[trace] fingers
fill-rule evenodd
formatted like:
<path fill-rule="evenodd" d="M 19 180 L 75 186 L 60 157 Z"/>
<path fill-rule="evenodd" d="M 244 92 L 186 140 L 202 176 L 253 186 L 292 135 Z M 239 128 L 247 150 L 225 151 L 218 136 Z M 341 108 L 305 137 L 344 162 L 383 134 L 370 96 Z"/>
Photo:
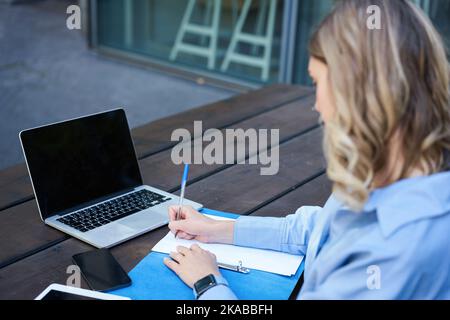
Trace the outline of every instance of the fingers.
<path fill-rule="evenodd" d="M 178 212 L 180 214 L 179 219 L 183 219 L 186 218 L 187 212 L 187 206 L 182 206 L 180 211 L 180 206 L 176 205 L 172 205 L 170 206 L 169 207 L 169 217 L 171 221 L 177 220 L 177 216 Z"/>
<path fill-rule="evenodd" d="M 178 236 L 178 238 L 186 240 L 191 240 L 195 238 L 195 235 L 192 235 L 183 231 L 179 231 Z"/>
<path fill-rule="evenodd" d="M 170 255 L 171 258 L 178 263 L 180 263 L 184 257 L 185 256 L 178 252 L 171 252 Z"/>
<path fill-rule="evenodd" d="M 177 237 L 181 239 L 190 240 L 195 239 L 196 236 L 191 234 L 187 232 L 182 230 L 182 228 L 173 225 L 171 221 L 168 226 L 170 230 L 171 233 L 175 235 L 178 231 Z"/>
<path fill-rule="evenodd" d="M 171 221 L 175 221 L 177 220 L 177 216 L 179 208 L 179 206 L 173 205 L 171 206 L 169 206 L 168 210 L 169 216 L 169 220 Z M 178 217 L 181 218 L 183 217 Z"/>
<path fill-rule="evenodd" d="M 177 252 L 172 252 L 170 253 L 170 257 L 175 261 L 179 263 L 181 262 L 184 257 L 190 253 L 190 249 L 186 247 L 182 246 L 176 246 Z"/>
<path fill-rule="evenodd" d="M 189 252 L 191 250 L 183 246 L 177 246 L 177 251 L 184 256 L 186 256 Z"/>
<path fill-rule="evenodd" d="M 182 246 L 176 246 L 177 252 L 172 252 L 170 253 L 170 257 L 174 260 L 179 263 L 183 258 L 192 252 L 201 252 L 205 251 L 214 256 L 214 254 L 213 254 L 208 251 L 204 250 L 199 246 L 196 244 L 194 244 L 189 248 Z"/>
<path fill-rule="evenodd" d="M 186 205 L 187 206 L 182 206 L 180 212 L 180 219 L 184 219 L 188 218 L 191 214 L 197 213 L 197 212 L 192 206 Z M 180 207 L 177 205 L 172 205 L 168 207 L 169 219 L 171 221 L 175 221 Z"/>
<path fill-rule="evenodd" d="M 195 238 L 197 236 L 188 232 L 187 224 L 183 221 L 171 221 L 168 226 L 170 230 L 173 234 L 176 234 L 178 231 L 178 238 L 189 240 L 191 240 Z"/>
<path fill-rule="evenodd" d="M 213 253 L 207 250 L 203 249 L 197 244 L 193 244 L 190 248 L 190 249 L 192 252 L 201 253 L 205 253 L 211 256 L 215 259 L 216 259 L 216 255 Z"/>
<path fill-rule="evenodd" d="M 213 253 L 207 250 L 202 249 L 198 244 L 193 244 L 190 248 L 191 251 L 201 253 L 203 252 L 208 254 L 212 256 L 215 260 L 216 259 L 216 255 Z"/>
<path fill-rule="evenodd" d="M 170 221 L 171 221 L 175 220 L 176 216 L 175 217 L 175 212 L 172 207 L 173 206 L 169 206 L 168 209 L 169 222 Z"/>
<path fill-rule="evenodd" d="M 198 244 L 193 244 L 190 248 L 190 250 L 197 252 L 200 252 L 204 250 L 202 249 L 201 248 Z"/>
<path fill-rule="evenodd" d="M 166 266 L 177 274 L 179 273 L 179 264 L 176 262 L 168 258 L 164 258 L 163 261 Z"/>
<path fill-rule="evenodd" d="M 168 226 L 170 230 L 174 233 L 179 230 L 180 231 L 185 231 L 183 230 L 186 224 L 185 225 L 185 221 L 181 220 L 179 221 L 170 221 Z"/>

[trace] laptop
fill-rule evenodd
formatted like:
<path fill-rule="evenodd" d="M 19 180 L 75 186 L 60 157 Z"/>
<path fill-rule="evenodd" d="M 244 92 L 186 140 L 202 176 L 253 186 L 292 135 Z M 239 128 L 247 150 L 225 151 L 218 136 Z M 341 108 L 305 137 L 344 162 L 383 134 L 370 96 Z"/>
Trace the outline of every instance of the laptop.
<path fill-rule="evenodd" d="M 140 171 L 124 109 L 117 109 L 30 129 L 20 132 L 20 138 L 41 219 L 48 225 L 99 248 L 108 248 L 168 223 L 168 205 L 178 205 L 179 197 L 175 195 L 144 184 Z M 183 204 L 189 205 L 198 210 L 202 205 L 184 198 Z M 183 171 L 180 167 L 180 180 Z"/>

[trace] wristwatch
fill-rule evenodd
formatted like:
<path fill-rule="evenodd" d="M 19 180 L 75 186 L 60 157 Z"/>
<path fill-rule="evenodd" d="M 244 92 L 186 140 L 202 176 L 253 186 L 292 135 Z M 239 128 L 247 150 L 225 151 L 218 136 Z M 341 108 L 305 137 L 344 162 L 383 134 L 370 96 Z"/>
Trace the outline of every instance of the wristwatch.
<path fill-rule="evenodd" d="M 197 300 L 204 292 L 205 292 L 209 289 L 218 285 L 224 285 L 228 286 L 228 282 L 222 277 L 220 276 L 216 276 L 212 274 L 209 274 L 209 275 L 201 279 L 196 282 L 195 283 L 193 287 L 194 294 Z"/>

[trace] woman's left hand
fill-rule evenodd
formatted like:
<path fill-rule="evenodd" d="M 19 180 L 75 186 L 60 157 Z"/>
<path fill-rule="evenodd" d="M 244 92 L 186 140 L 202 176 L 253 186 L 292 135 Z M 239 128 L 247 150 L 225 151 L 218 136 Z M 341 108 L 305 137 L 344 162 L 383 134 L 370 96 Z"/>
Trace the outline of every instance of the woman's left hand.
<path fill-rule="evenodd" d="M 221 276 L 217 265 L 216 256 L 212 253 L 199 247 L 196 243 L 189 248 L 182 246 L 177 246 L 177 252 L 171 252 L 170 257 L 173 259 L 165 258 L 164 260 L 164 264 L 178 275 L 191 289 L 197 281 L 211 274 L 218 276 Z"/>

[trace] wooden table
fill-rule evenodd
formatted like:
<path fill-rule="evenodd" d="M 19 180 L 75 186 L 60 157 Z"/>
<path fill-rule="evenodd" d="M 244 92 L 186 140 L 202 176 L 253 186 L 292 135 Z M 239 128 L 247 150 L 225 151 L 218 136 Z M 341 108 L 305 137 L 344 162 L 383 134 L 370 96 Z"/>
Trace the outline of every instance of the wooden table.
<path fill-rule="evenodd" d="M 318 124 L 318 114 L 312 110 L 314 99 L 313 90 L 304 87 L 283 85 L 275 85 L 162 119 L 134 129 L 132 133 L 145 183 L 178 194 L 182 167 L 173 164 L 170 157 L 171 149 L 175 143 L 170 141 L 171 132 L 177 128 L 188 128 L 193 135 L 193 120 L 203 120 L 203 130 L 210 128 L 226 129 L 231 128 L 280 129 L 280 165 L 278 174 L 273 176 L 260 176 L 260 165 L 249 164 L 223 165 L 192 165 L 186 192 L 188 198 L 203 203 L 204 207 L 247 215 L 270 216 L 285 216 L 303 205 L 323 205 L 330 193 L 331 188 L 325 174 L 321 140 L 322 131 Z M 0 299 L 32 299 L 51 283 L 66 283 L 68 276 L 67 267 L 72 264 L 71 255 L 93 249 L 92 247 L 43 224 L 40 219 L 25 165 L 21 164 L 0 172 Z M 165 226 L 110 249 L 113 254 L 128 272 L 132 269 L 169 230 Z M 246 154 L 247 158 L 256 155 Z M 82 287 L 87 287 L 83 281 Z"/>

